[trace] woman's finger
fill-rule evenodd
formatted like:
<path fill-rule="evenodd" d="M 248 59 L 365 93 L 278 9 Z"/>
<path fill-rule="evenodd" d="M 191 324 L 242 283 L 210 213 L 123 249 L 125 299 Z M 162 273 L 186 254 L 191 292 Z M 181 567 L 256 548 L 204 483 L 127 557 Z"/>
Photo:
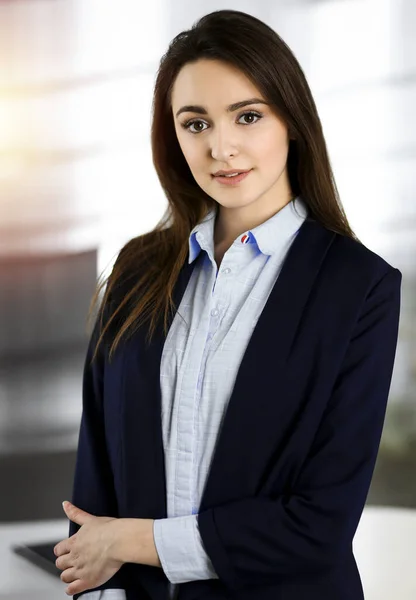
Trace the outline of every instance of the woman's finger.
<path fill-rule="evenodd" d="M 70 567 L 65 570 L 61 573 L 60 578 L 63 582 L 67 583 L 71 583 L 77 579 L 76 571 L 75 567 Z"/>
<path fill-rule="evenodd" d="M 83 592 L 91 588 L 91 586 L 87 584 L 87 586 L 84 581 L 77 579 L 77 580 L 70 584 L 66 590 L 65 593 L 72 596 L 75 594 Z"/>
<path fill-rule="evenodd" d="M 70 550 L 70 543 L 69 538 L 64 540 L 63 540 L 57 544 L 54 548 L 54 552 L 55 556 L 60 556 L 69 552 Z"/>
<path fill-rule="evenodd" d="M 56 567 L 61 570 L 64 570 L 73 566 L 71 563 L 70 553 L 66 553 L 58 557 L 55 562 Z"/>

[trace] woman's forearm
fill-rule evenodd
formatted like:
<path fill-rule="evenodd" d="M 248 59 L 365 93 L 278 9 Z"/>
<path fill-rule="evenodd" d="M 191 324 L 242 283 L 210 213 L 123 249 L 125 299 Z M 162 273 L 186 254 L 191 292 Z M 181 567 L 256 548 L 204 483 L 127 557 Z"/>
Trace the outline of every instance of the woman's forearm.
<path fill-rule="evenodd" d="M 162 567 L 157 551 L 154 539 L 153 530 L 154 519 L 119 518 L 115 522 L 115 540 L 113 548 L 113 558 L 124 563 L 135 563 L 158 567 Z"/>

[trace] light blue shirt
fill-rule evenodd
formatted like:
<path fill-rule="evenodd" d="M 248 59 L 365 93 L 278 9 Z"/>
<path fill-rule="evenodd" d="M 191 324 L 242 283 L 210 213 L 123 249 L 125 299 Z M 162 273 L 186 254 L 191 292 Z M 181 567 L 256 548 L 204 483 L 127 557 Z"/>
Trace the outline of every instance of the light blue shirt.
<path fill-rule="evenodd" d="M 165 460 L 167 500 L 167 518 L 154 520 L 154 540 L 162 567 L 170 583 L 170 597 L 175 599 L 178 583 L 218 577 L 203 546 L 198 527 L 197 515 L 216 442 L 243 355 L 254 328 L 280 272 L 284 259 L 308 212 L 304 202 L 298 197 L 260 225 L 239 235 L 225 254 L 218 270 L 214 256 L 214 228 L 218 205 L 192 230 L 189 239 L 189 263 L 197 261 L 177 312 L 185 319 L 175 314 L 163 348 L 160 371 L 163 437 Z M 121 590 L 106 590 L 85 593 L 82 600 L 125 600 L 125 592 Z"/>

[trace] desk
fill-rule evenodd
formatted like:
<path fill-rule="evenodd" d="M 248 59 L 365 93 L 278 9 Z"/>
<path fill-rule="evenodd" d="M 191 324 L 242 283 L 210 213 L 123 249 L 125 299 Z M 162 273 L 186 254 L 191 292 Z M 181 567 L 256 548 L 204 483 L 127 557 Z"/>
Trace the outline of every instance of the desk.
<path fill-rule="evenodd" d="M 366 507 L 354 540 L 354 550 L 362 579 L 366 600 L 391 600 L 396 597 L 402 600 L 414 600 L 416 596 L 416 574 L 414 562 L 416 543 L 416 511 L 396 508 Z M 1 585 L 0 600 L 62 600 L 70 598 L 64 592 L 66 585 L 58 578 L 45 572 L 13 553 L 9 548 L 12 543 L 59 541 L 68 535 L 68 521 L 64 519 L 50 521 L 4 524 L 0 525 L 0 577 Z"/>
<path fill-rule="evenodd" d="M 42 570 L 16 554 L 10 548 L 12 544 L 26 543 L 45 542 L 63 539 L 68 536 L 68 520 L 64 519 L 58 520 L 0 524 L 0 579 L 1 583 L 0 600 L 60 600 L 71 598 L 65 594 L 66 585 L 58 578 Z"/>
<path fill-rule="evenodd" d="M 365 508 L 353 542 L 354 553 L 361 576 L 366 600 L 416 600 L 416 571 L 415 567 L 416 545 L 416 510 L 392 507 L 375 507 L 371 506 Z"/>

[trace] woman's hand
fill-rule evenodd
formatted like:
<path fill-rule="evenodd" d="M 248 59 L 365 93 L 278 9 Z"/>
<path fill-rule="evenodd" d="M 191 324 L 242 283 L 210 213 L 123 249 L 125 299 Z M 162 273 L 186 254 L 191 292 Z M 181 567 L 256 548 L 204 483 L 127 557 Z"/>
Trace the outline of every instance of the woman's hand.
<path fill-rule="evenodd" d="M 110 579 L 121 567 L 123 563 L 115 558 L 113 550 L 117 540 L 117 523 L 120 519 L 109 517 L 98 517 L 90 514 L 76 507 L 67 501 L 63 506 L 66 514 L 71 521 L 82 526 L 77 533 L 57 544 L 54 549 L 54 554 L 58 557 L 55 563 L 58 568 L 63 571 L 60 577 L 63 582 L 71 584 L 66 589 L 66 595 L 73 595 L 101 585 Z"/>

